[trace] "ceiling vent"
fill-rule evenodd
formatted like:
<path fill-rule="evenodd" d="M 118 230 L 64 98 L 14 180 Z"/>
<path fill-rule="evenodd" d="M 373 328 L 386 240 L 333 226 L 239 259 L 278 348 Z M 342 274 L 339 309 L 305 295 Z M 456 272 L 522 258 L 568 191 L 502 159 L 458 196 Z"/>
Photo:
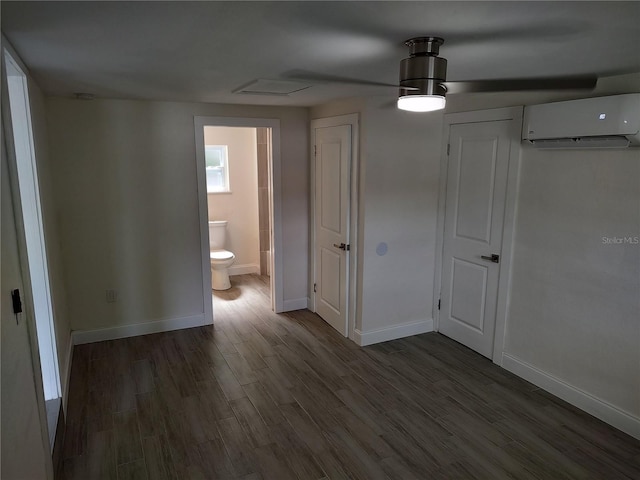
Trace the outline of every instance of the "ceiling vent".
<path fill-rule="evenodd" d="M 241 94 L 256 95 L 285 96 L 304 90 L 312 86 L 312 84 L 308 82 L 303 82 L 292 80 L 281 80 L 257 79 L 233 91 L 233 93 Z"/>

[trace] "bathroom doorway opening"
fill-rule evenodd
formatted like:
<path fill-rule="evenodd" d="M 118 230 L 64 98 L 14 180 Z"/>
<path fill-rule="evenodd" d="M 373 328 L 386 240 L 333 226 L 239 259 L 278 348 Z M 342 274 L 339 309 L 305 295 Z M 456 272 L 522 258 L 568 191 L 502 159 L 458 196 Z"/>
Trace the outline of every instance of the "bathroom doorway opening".
<path fill-rule="evenodd" d="M 3 95 L 5 128 L 10 169 L 12 166 L 11 179 L 15 186 L 14 205 L 17 220 L 21 225 L 24 235 L 18 235 L 21 264 L 25 281 L 25 292 L 21 292 L 27 308 L 33 308 L 32 313 L 34 317 L 40 368 L 47 416 L 50 447 L 52 448 L 61 405 L 61 387 L 58 355 L 45 239 L 38 178 L 35 145 L 34 143 L 27 77 L 22 67 L 7 50 L 4 50 L 4 70 L 6 78 L 8 100 Z"/>
<path fill-rule="evenodd" d="M 230 251 L 235 257 L 233 264 L 227 268 L 233 289 L 235 275 L 252 274 L 259 275 L 269 287 L 271 310 L 277 313 L 282 311 L 281 207 L 280 202 L 280 132 L 279 119 L 269 119 L 213 117 L 195 117 L 195 130 L 203 281 L 203 297 L 205 305 L 205 318 L 211 323 L 214 318 L 209 236 L 209 221 L 227 220 L 226 240 L 224 249 Z"/>

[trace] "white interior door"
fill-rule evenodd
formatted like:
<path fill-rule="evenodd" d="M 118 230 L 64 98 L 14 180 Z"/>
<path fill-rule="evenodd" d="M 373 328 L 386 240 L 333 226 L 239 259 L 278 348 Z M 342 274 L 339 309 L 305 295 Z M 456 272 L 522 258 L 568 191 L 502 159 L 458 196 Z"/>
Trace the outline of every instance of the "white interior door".
<path fill-rule="evenodd" d="M 493 352 L 500 261 L 510 147 L 510 120 L 451 125 L 449 133 L 449 150 L 442 268 L 440 332 L 490 358 Z"/>
<path fill-rule="evenodd" d="M 316 234 L 315 257 L 315 266 L 316 312 L 328 323 L 342 334 L 348 336 L 347 300 L 348 296 L 349 220 L 349 193 L 351 153 L 351 125 L 315 128 L 315 230 Z"/>

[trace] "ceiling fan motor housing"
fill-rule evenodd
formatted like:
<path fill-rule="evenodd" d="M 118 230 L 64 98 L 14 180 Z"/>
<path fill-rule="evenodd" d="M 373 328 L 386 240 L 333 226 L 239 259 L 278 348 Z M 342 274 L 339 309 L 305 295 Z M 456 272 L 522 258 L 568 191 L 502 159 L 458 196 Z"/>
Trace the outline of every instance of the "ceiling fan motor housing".
<path fill-rule="evenodd" d="M 400 65 L 400 87 L 413 87 L 409 90 L 400 88 L 400 96 L 415 95 L 438 95 L 444 97 L 447 90 L 445 85 L 447 60 L 438 56 L 439 46 L 443 44 L 444 40 L 438 37 L 418 37 L 405 41 L 410 50 L 410 57 L 403 59 Z"/>

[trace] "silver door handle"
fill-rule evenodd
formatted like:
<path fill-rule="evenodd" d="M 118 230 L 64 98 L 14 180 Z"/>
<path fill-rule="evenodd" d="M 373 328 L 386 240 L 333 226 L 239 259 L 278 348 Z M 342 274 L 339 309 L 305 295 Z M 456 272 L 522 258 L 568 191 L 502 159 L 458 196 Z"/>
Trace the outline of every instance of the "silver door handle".
<path fill-rule="evenodd" d="M 500 256 L 497 254 L 491 254 L 491 256 L 489 256 L 481 255 L 481 259 L 490 261 L 494 263 L 499 263 Z"/>
<path fill-rule="evenodd" d="M 344 244 L 346 243 L 336 244 L 334 242 L 333 246 L 340 249 L 345 251 L 349 251 L 350 249 L 350 245 Z"/>

